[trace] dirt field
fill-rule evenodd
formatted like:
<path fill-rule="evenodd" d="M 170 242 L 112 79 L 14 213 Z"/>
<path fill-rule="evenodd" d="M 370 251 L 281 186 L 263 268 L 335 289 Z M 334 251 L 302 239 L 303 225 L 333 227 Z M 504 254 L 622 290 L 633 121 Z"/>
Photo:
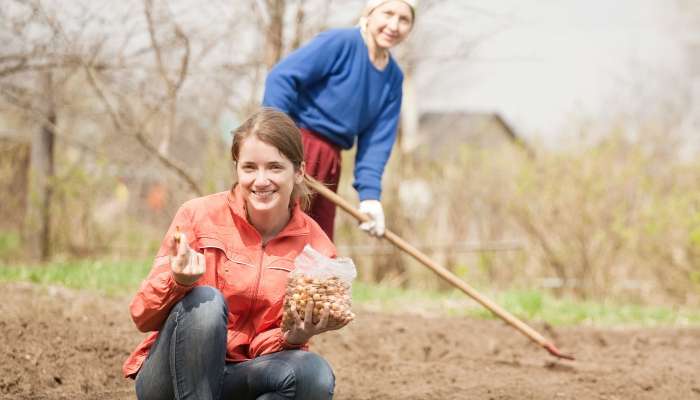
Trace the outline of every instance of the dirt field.
<path fill-rule="evenodd" d="M 570 328 L 553 330 L 540 325 L 535 327 L 555 340 L 560 349 L 578 356 L 575 362 L 559 362 L 500 322 L 450 318 L 427 319 L 414 316 L 377 314 L 358 310 L 358 320 L 341 332 L 329 333 L 315 341 L 313 348 L 327 358 L 334 367 L 337 376 L 336 399 L 684 399 L 700 399 L 700 329 L 608 329 Z M 133 399 L 133 382 L 121 377 L 120 364 L 141 338 L 127 315 L 128 298 L 114 299 L 58 288 L 41 288 L 26 284 L 2 284 L 0 308 L 0 399 Z"/>

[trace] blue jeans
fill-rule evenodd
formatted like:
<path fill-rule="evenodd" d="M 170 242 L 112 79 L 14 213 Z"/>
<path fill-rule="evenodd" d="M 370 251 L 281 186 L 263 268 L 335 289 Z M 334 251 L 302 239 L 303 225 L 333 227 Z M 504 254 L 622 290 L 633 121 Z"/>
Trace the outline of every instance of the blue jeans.
<path fill-rule="evenodd" d="M 227 329 L 227 307 L 223 297 L 218 290 L 208 286 L 200 286 L 193 289 L 179 302 L 172 309 L 136 378 L 136 395 L 139 400 L 204 399 L 267 400 L 280 399 L 321 400 L 332 399 L 335 379 L 329 364 L 317 354 L 299 350 L 282 351 L 261 356 L 244 362 L 225 363 Z"/>

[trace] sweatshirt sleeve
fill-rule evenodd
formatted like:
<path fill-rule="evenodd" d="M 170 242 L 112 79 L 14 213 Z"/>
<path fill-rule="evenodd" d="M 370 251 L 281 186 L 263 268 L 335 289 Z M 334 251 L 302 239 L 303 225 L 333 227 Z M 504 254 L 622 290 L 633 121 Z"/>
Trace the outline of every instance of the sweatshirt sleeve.
<path fill-rule="evenodd" d="M 267 354 L 277 352 L 284 350 L 297 349 L 308 350 L 308 342 L 301 345 L 292 345 L 286 342 L 281 328 L 274 328 L 262 332 L 251 341 L 249 348 L 249 357 L 252 358 L 258 357 Z"/>
<path fill-rule="evenodd" d="M 360 200 L 381 200 L 381 182 L 383 173 L 391 153 L 396 138 L 402 98 L 400 84 L 398 93 L 384 108 L 373 124 L 358 136 L 357 149 L 355 163 L 353 187 L 357 190 Z"/>
<path fill-rule="evenodd" d="M 139 330 L 143 332 L 159 330 L 168 315 L 172 306 L 189 292 L 193 286 L 184 286 L 177 283 L 172 277 L 169 259 L 169 250 L 176 230 L 179 226 L 180 231 L 186 234 L 190 245 L 194 247 L 193 239 L 191 216 L 187 209 L 181 207 L 171 224 L 165 237 L 162 242 L 158 253 L 153 263 L 152 269 L 147 278 L 142 283 L 137 293 L 130 304 L 130 311 L 132 319 Z"/>
<path fill-rule="evenodd" d="M 266 79 L 263 101 L 263 106 L 275 108 L 288 114 L 294 114 L 299 94 L 302 89 L 311 85 L 329 75 L 338 61 L 338 54 L 342 50 L 343 42 L 342 37 L 332 31 L 326 31 L 316 36 L 312 41 L 288 55 L 272 68 Z"/>

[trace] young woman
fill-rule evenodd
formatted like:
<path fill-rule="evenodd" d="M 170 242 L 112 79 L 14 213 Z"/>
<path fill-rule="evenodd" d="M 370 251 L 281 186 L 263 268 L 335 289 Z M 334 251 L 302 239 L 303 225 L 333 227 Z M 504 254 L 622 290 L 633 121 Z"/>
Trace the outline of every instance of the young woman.
<path fill-rule="evenodd" d="M 359 26 L 355 28 L 330 30 L 320 34 L 306 45 L 287 56 L 272 69 L 267 77 L 263 104 L 280 110 L 291 116 L 302 130 L 307 169 L 307 173 L 336 191 L 340 176 L 340 149 L 349 149 L 357 142 L 353 185 L 359 194 L 360 210 L 371 217 L 371 222 L 362 224 L 361 228 L 376 236 L 383 236 L 385 223 L 381 201 L 381 179 L 395 140 L 402 98 L 403 74 L 388 50 L 406 39 L 413 27 L 415 14 L 414 1 L 402 0 L 369 0 L 366 5 Z M 335 212 L 334 203 L 317 196 L 313 201 L 309 213 L 332 240 Z"/>
<path fill-rule="evenodd" d="M 306 320 L 301 320 L 295 312 L 296 324 L 284 333 L 280 328 L 286 284 L 295 258 L 307 244 L 326 256 L 335 257 L 335 247 L 316 223 L 301 210 L 301 205 L 309 198 L 303 183 L 304 163 L 300 132 L 292 120 L 283 113 L 270 109 L 261 109 L 235 131 L 231 152 L 238 178 L 231 190 L 188 201 L 177 212 L 158 253 L 149 276 L 142 284 L 130 306 L 132 318 L 142 332 L 152 332 L 134 351 L 123 366 L 124 375 L 136 379 L 136 394 L 139 399 L 331 399 L 334 386 L 334 376 L 328 363 L 316 354 L 306 351 L 308 340 L 315 335 L 346 325 L 350 320 L 345 319 L 332 329 L 328 323 L 328 309 L 324 309 L 317 325 L 310 321 L 314 302 L 307 303 Z"/>

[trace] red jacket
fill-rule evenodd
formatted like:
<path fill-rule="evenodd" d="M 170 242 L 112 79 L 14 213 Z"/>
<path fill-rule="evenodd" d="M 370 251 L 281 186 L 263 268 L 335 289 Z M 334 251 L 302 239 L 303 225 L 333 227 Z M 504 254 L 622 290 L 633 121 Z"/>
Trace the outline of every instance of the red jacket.
<path fill-rule="evenodd" d="M 186 202 L 178 211 L 162 243 L 148 278 L 144 281 L 130 305 L 131 317 L 140 331 L 147 332 L 152 331 L 123 364 L 124 376 L 135 376 L 146 357 L 172 307 L 196 285 L 207 285 L 220 289 L 228 305 L 227 346 L 226 360 L 230 362 L 242 361 L 286 349 L 280 328 L 285 290 L 289 273 L 294 269 L 294 259 L 308 244 L 326 256 L 335 257 L 335 247 L 317 224 L 295 204 L 288 225 L 264 246 L 260 235 L 247 220 L 244 203 L 238 190 L 234 188 L 231 192 L 222 192 Z M 206 272 L 193 286 L 188 287 L 177 284 L 171 276 L 168 253 L 177 226 L 186 235 L 191 248 L 204 254 L 206 259 Z"/>

